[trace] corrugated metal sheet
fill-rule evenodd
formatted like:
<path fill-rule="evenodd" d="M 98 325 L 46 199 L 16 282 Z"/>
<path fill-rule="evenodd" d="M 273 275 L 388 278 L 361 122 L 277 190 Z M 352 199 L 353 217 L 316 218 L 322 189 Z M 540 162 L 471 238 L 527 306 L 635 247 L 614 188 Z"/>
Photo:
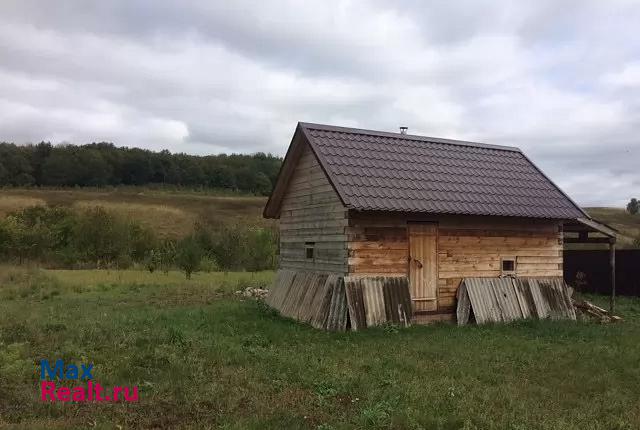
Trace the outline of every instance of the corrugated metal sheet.
<path fill-rule="evenodd" d="M 318 288 L 318 292 L 311 305 L 311 310 L 312 315 L 309 321 L 312 327 L 323 329 L 325 328 L 325 324 L 327 320 L 327 315 L 329 312 L 329 307 L 331 304 L 331 297 L 333 293 L 333 285 L 336 283 L 338 276 L 334 275 L 329 275 L 323 284 Z"/>
<path fill-rule="evenodd" d="M 387 277 L 384 283 L 384 291 L 387 320 L 405 326 L 409 326 L 412 319 L 412 302 L 409 287 L 409 281 L 407 277 Z"/>
<path fill-rule="evenodd" d="M 343 277 L 338 277 L 333 284 L 331 300 L 325 328 L 330 331 L 345 331 L 347 327 L 347 314 L 348 316 L 347 304 L 344 281 Z"/>
<path fill-rule="evenodd" d="M 298 272 L 282 270 L 277 273 L 276 279 L 265 301 L 270 306 L 277 310 L 284 316 L 309 324 L 314 327 L 334 331 L 345 331 L 350 321 L 353 331 L 388 322 L 409 325 L 412 315 L 408 281 L 406 277 L 346 277 L 309 272 Z"/>
<path fill-rule="evenodd" d="M 412 307 L 407 277 L 367 277 L 353 276 L 345 278 L 345 282 L 351 327 L 355 331 L 389 322 L 409 326 L 412 316 Z"/>
<path fill-rule="evenodd" d="M 370 327 L 382 324 L 387 321 L 384 301 L 383 282 L 380 278 L 376 277 L 363 280 L 363 295 L 366 319 L 367 326 Z"/>
<path fill-rule="evenodd" d="M 366 328 L 366 317 L 362 287 L 362 278 L 352 277 L 345 277 L 345 283 L 351 328 L 354 330 L 358 330 Z"/>
<path fill-rule="evenodd" d="M 480 324 L 492 322 L 508 322 L 520 319 L 531 318 L 576 319 L 575 312 L 565 284 L 562 278 L 465 278 L 458 292 L 458 305 L 457 314 L 459 326 L 467 323 L 472 312 L 476 322 Z"/>
<path fill-rule="evenodd" d="M 458 325 L 466 325 L 469 321 L 471 310 L 471 304 L 468 292 L 467 291 L 466 283 L 462 282 L 458 289 L 457 294 L 457 309 L 456 316 Z"/>

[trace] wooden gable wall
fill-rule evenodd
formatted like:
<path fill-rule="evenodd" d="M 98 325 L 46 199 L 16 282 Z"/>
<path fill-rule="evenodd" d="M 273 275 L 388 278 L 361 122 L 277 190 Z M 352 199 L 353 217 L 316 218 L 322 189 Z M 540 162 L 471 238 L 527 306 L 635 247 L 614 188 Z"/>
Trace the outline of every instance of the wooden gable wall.
<path fill-rule="evenodd" d="M 280 210 L 280 268 L 285 269 L 347 274 L 347 257 L 345 228 L 348 222 L 346 209 L 333 188 L 308 144 L 304 143 L 300 157 L 288 182 Z M 314 255 L 312 259 L 306 257 L 306 243 L 314 243 Z"/>

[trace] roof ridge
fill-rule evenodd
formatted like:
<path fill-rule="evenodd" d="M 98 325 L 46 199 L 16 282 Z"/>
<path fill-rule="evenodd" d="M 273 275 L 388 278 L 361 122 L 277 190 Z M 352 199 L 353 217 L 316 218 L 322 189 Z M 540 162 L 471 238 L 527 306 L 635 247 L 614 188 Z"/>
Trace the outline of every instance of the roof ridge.
<path fill-rule="evenodd" d="M 511 146 L 490 144 L 469 141 L 441 138 L 426 136 L 396 133 L 366 129 L 362 129 L 356 128 L 304 122 L 299 122 L 299 126 L 306 129 L 342 133 L 392 138 L 398 140 L 408 140 L 418 142 L 423 142 L 445 144 L 459 146 L 463 146 L 499 150 L 522 153 L 520 148 Z"/>

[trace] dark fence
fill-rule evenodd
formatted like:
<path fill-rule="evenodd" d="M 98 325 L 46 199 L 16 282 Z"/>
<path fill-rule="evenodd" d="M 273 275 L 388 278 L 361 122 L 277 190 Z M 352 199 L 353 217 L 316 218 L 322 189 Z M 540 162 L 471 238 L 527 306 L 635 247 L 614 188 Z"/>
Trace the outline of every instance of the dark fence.
<path fill-rule="evenodd" d="M 564 278 L 567 283 L 575 287 L 577 291 L 610 295 L 611 289 L 609 250 L 569 250 L 564 252 Z M 626 296 L 640 296 L 640 250 L 616 250 L 616 294 Z"/>

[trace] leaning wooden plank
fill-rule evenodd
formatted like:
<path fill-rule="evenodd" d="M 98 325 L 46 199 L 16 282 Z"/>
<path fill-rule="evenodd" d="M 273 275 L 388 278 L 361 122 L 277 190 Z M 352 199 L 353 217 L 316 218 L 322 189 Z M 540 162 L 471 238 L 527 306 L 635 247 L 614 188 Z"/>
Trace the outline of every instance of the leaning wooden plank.
<path fill-rule="evenodd" d="M 318 274 L 309 272 L 305 275 L 304 281 L 300 286 L 300 290 L 297 297 L 297 301 L 293 305 L 293 312 L 292 317 L 302 322 L 304 312 L 305 302 L 308 298 L 309 290 L 312 289 L 314 283 Z"/>
<path fill-rule="evenodd" d="M 265 301 L 268 305 L 278 310 L 280 310 L 282 299 L 288 290 L 295 276 L 295 272 L 287 270 L 279 270 L 275 280 L 267 297 Z"/>
<path fill-rule="evenodd" d="M 366 321 L 362 288 L 362 277 L 348 277 L 350 276 L 344 278 L 347 303 L 352 330 L 360 330 L 366 328 Z"/>
<path fill-rule="evenodd" d="M 334 284 L 329 311 L 325 328 L 331 331 L 345 331 L 347 322 L 347 307 L 345 290 L 343 277 L 339 277 L 337 282 Z"/>
<path fill-rule="evenodd" d="M 296 276 L 289 293 L 287 297 L 283 306 L 283 310 L 282 314 L 287 317 L 291 318 L 295 318 L 297 311 L 297 307 L 301 296 L 305 292 L 304 287 L 307 282 L 309 273 L 303 272 L 299 272 Z"/>
<path fill-rule="evenodd" d="M 279 309 L 280 313 L 284 316 L 288 316 L 287 314 L 291 296 L 297 288 L 297 284 L 300 282 L 300 278 L 304 274 L 297 272 L 293 278 L 291 283 L 288 289 L 284 293 L 282 297 L 280 302 Z"/>
<path fill-rule="evenodd" d="M 320 290 L 316 299 L 315 311 L 310 321 L 311 325 L 315 328 L 322 329 L 326 327 L 326 322 L 328 317 L 334 286 L 338 282 L 339 276 L 337 275 L 328 275 L 324 285 L 322 285 Z"/>
<path fill-rule="evenodd" d="M 320 305 L 325 293 L 324 290 L 324 285 L 326 284 L 327 274 L 316 274 L 313 282 L 308 291 L 304 308 L 304 312 L 300 316 L 300 320 L 304 322 L 310 323 Z"/>
<path fill-rule="evenodd" d="M 296 273 L 292 271 L 284 271 L 283 275 L 278 282 L 274 289 L 274 293 L 270 300 L 270 304 L 273 308 L 277 310 L 282 314 L 283 309 L 285 301 L 289 294 L 296 277 Z"/>
<path fill-rule="evenodd" d="M 313 297 L 316 291 L 317 281 L 318 283 L 319 274 L 315 273 L 310 273 L 308 276 L 307 281 L 305 285 L 298 304 L 295 318 L 299 320 L 304 322 L 308 321 L 309 308 L 313 299 Z"/>

